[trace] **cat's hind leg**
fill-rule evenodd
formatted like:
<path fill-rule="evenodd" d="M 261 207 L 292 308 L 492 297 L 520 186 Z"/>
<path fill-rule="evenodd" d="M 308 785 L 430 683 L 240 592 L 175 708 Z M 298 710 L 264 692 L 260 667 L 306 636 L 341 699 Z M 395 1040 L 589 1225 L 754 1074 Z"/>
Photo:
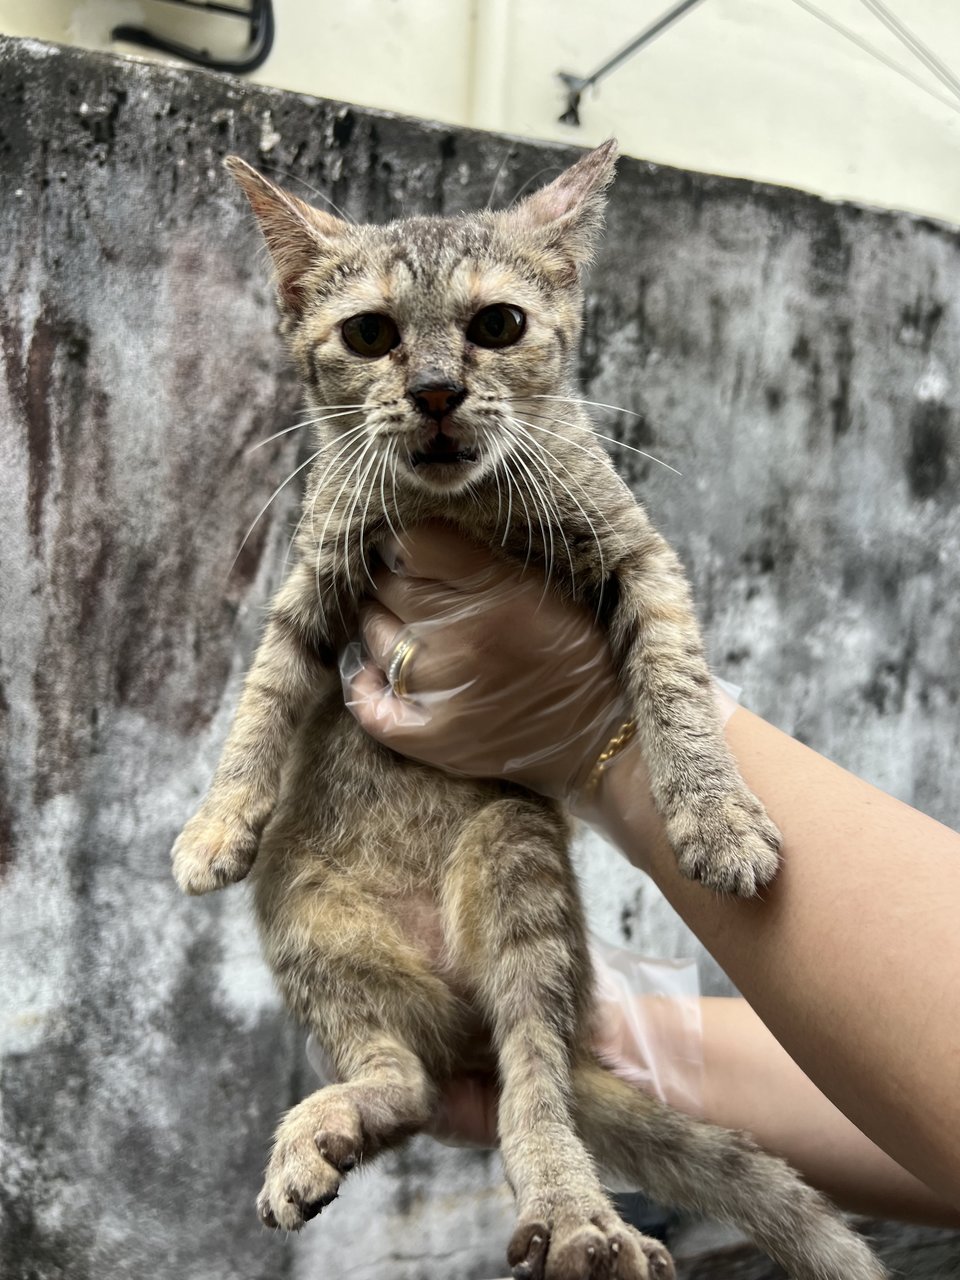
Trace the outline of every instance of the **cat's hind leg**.
<path fill-rule="evenodd" d="M 739 1226 L 795 1280 L 883 1280 L 889 1274 L 864 1241 L 848 1227 L 839 1213 L 782 1160 L 760 1150 L 746 1135 L 696 1121 L 639 1092 L 589 1058 L 578 1063 L 573 1074 L 577 1125 L 587 1145 L 604 1167 L 624 1176 L 665 1205 L 691 1210 Z"/>
<path fill-rule="evenodd" d="M 466 824 L 448 863 L 442 893 L 445 934 L 455 964 L 491 1027 L 500 1071 L 499 1127 L 504 1168 L 518 1202 L 519 1220 L 507 1253 L 516 1280 L 667 1280 L 675 1273 L 667 1251 L 659 1242 L 642 1236 L 619 1218 L 600 1184 L 590 1158 L 576 1132 L 572 1118 L 571 1049 L 580 1040 L 592 983 L 582 915 L 568 853 L 566 823 L 548 803 L 520 797 L 491 802 Z"/>
<path fill-rule="evenodd" d="M 286 1113 L 279 1124 L 256 1208 L 263 1224 L 296 1231 L 337 1197 L 342 1179 L 358 1164 L 424 1127 L 436 1105 L 435 1088 L 416 1053 L 397 1039 L 383 1033 L 351 1046 L 352 1070 L 346 1081 L 316 1091 Z"/>
<path fill-rule="evenodd" d="M 372 892 L 343 876 L 330 875 L 320 885 L 299 884 L 293 893 L 277 887 L 284 877 L 280 867 L 271 867 L 272 849 L 267 844 L 255 885 L 267 954 L 289 1007 L 311 1030 L 330 1057 L 341 1083 L 319 1090 L 291 1109 L 280 1122 L 257 1205 L 263 1223 L 296 1231 L 336 1197 L 342 1178 L 354 1167 L 423 1128 L 436 1108 L 436 1077 L 457 1042 L 458 1006 L 446 985 L 433 974 L 418 949 L 403 937 L 394 918 Z"/>

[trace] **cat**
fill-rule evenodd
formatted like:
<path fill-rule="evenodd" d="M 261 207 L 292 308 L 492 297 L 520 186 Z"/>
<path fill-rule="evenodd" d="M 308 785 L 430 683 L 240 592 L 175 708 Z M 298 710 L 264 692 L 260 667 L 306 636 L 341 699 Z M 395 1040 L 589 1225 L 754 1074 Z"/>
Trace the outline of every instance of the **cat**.
<path fill-rule="evenodd" d="M 603 622 L 649 772 L 653 797 L 682 871 L 715 889 L 750 896 L 776 875 L 780 835 L 739 775 L 723 736 L 687 585 L 678 560 L 614 470 L 572 389 L 572 360 L 579 331 L 583 274 L 597 238 L 617 153 L 611 140 L 509 210 L 358 226 L 311 207 L 232 156 L 225 164 L 249 200 L 272 256 L 282 325 L 319 424 L 296 542 L 297 560 L 277 594 L 208 795 L 173 847 L 174 875 L 185 892 L 202 894 L 249 876 L 265 952 L 286 1001 L 327 1052 L 341 1082 L 313 1093 L 281 1118 L 257 1203 L 267 1226 L 296 1230 L 332 1201 L 348 1171 L 427 1125 L 444 1082 L 469 1065 L 485 1064 L 500 1077 L 499 1131 L 504 1168 L 519 1209 L 507 1256 L 516 1280 L 666 1280 L 676 1274 L 668 1250 L 621 1221 L 601 1186 L 591 1156 L 664 1202 L 734 1221 L 798 1280 L 878 1280 L 886 1274 L 862 1240 L 781 1161 L 759 1151 L 748 1138 L 685 1117 L 616 1078 L 592 1055 L 588 1040 L 592 979 L 566 817 L 558 804 L 505 781 L 455 778 L 397 756 L 365 736 L 343 704 L 336 655 L 353 636 L 366 570 L 391 529 L 437 519 L 509 560 L 546 568 L 550 543 L 552 589 L 591 608 Z M 552 416 L 549 454 L 519 434 L 516 405 L 555 395 L 564 412 Z M 537 466 L 544 498 L 538 521 L 504 508 L 502 489 L 524 493 L 523 464 Z M 443 931 L 442 967 L 410 925 L 425 904 Z"/>

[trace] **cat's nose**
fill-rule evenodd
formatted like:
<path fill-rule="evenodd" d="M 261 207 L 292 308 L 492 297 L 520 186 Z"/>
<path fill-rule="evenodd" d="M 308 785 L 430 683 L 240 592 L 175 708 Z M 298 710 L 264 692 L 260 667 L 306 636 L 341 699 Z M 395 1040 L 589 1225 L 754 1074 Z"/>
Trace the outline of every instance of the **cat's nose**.
<path fill-rule="evenodd" d="M 466 388 L 461 385 L 445 381 L 431 381 L 423 380 L 409 387 L 408 393 L 420 411 L 427 416 L 439 422 L 445 416 L 456 408 L 466 397 Z"/>

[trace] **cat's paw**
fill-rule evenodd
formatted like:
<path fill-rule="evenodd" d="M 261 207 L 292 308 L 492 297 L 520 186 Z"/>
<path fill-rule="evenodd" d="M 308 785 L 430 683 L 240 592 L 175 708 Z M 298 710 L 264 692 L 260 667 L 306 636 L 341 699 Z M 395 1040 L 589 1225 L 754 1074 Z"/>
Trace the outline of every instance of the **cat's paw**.
<path fill-rule="evenodd" d="M 676 855 L 679 868 L 684 875 L 714 889 L 744 897 L 753 896 L 775 876 L 778 869 L 781 840 L 780 833 L 759 802 L 745 786 L 719 797 L 706 797 L 680 810 L 667 822 L 667 834 Z"/>
<path fill-rule="evenodd" d="M 265 1175 L 264 1185 L 257 1199 L 257 1211 L 262 1224 L 275 1229 L 298 1230 L 337 1197 L 342 1178 L 356 1165 L 362 1154 L 361 1116 L 355 1106 L 336 1096 L 335 1087 L 313 1095 L 287 1113 L 280 1125 Z M 325 1104 L 325 1096 L 331 1097 L 330 1105 Z"/>
<path fill-rule="evenodd" d="M 182 891 L 193 896 L 220 889 L 245 877 L 253 865 L 259 845 L 259 837 L 246 825 L 235 819 L 226 820 L 204 806 L 187 824 L 175 843 L 171 854 L 174 878 Z"/>
<path fill-rule="evenodd" d="M 542 1221 L 522 1221 L 515 1230 L 508 1248 L 508 1257 L 514 1280 L 675 1280 L 675 1269 L 669 1253 L 659 1241 L 642 1235 L 610 1211 L 585 1221 L 582 1217 L 559 1218 L 552 1224 Z"/>

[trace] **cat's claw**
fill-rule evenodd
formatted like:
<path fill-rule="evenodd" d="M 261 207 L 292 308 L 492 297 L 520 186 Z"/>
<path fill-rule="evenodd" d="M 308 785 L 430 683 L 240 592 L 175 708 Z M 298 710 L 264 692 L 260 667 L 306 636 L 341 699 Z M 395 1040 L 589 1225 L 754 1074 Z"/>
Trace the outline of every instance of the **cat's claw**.
<path fill-rule="evenodd" d="M 292 1109 L 281 1122 L 265 1175 L 264 1185 L 257 1199 L 257 1212 L 263 1224 L 274 1229 L 299 1230 L 337 1198 L 342 1178 L 355 1167 L 361 1155 L 362 1141 L 359 1114 L 354 1107 L 333 1095 L 328 1104 L 324 1098 L 325 1091 L 320 1091 Z"/>
<path fill-rule="evenodd" d="M 174 878 L 182 891 L 191 895 L 199 895 L 223 888 L 244 878 L 249 872 L 255 860 L 260 838 L 241 822 L 224 820 L 201 809 L 187 824 L 175 843 L 171 854 Z"/>
<path fill-rule="evenodd" d="M 527 1221 L 518 1225 L 508 1246 L 508 1260 L 512 1268 L 513 1280 L 675 1280 L 675 1269 L 669 1253 L 659 1241 L 644 1236 L 611 1213 L 589 1221 L 574 1220 L 565 1224 L 560 1220 L 551 1226 L 542 1221 Z"/>
<path fill-rule="evenodd" d="M 676 854 L 679 868 L 684 875 L 714 889 L 744 897 L 754 896 L 775 877 L 779 866 L 781 835 L 757 799 L 745 787 L 720 797 L 706 797 L 700 803 L 684 808 L 667 823 L 667 834 Z"/>

